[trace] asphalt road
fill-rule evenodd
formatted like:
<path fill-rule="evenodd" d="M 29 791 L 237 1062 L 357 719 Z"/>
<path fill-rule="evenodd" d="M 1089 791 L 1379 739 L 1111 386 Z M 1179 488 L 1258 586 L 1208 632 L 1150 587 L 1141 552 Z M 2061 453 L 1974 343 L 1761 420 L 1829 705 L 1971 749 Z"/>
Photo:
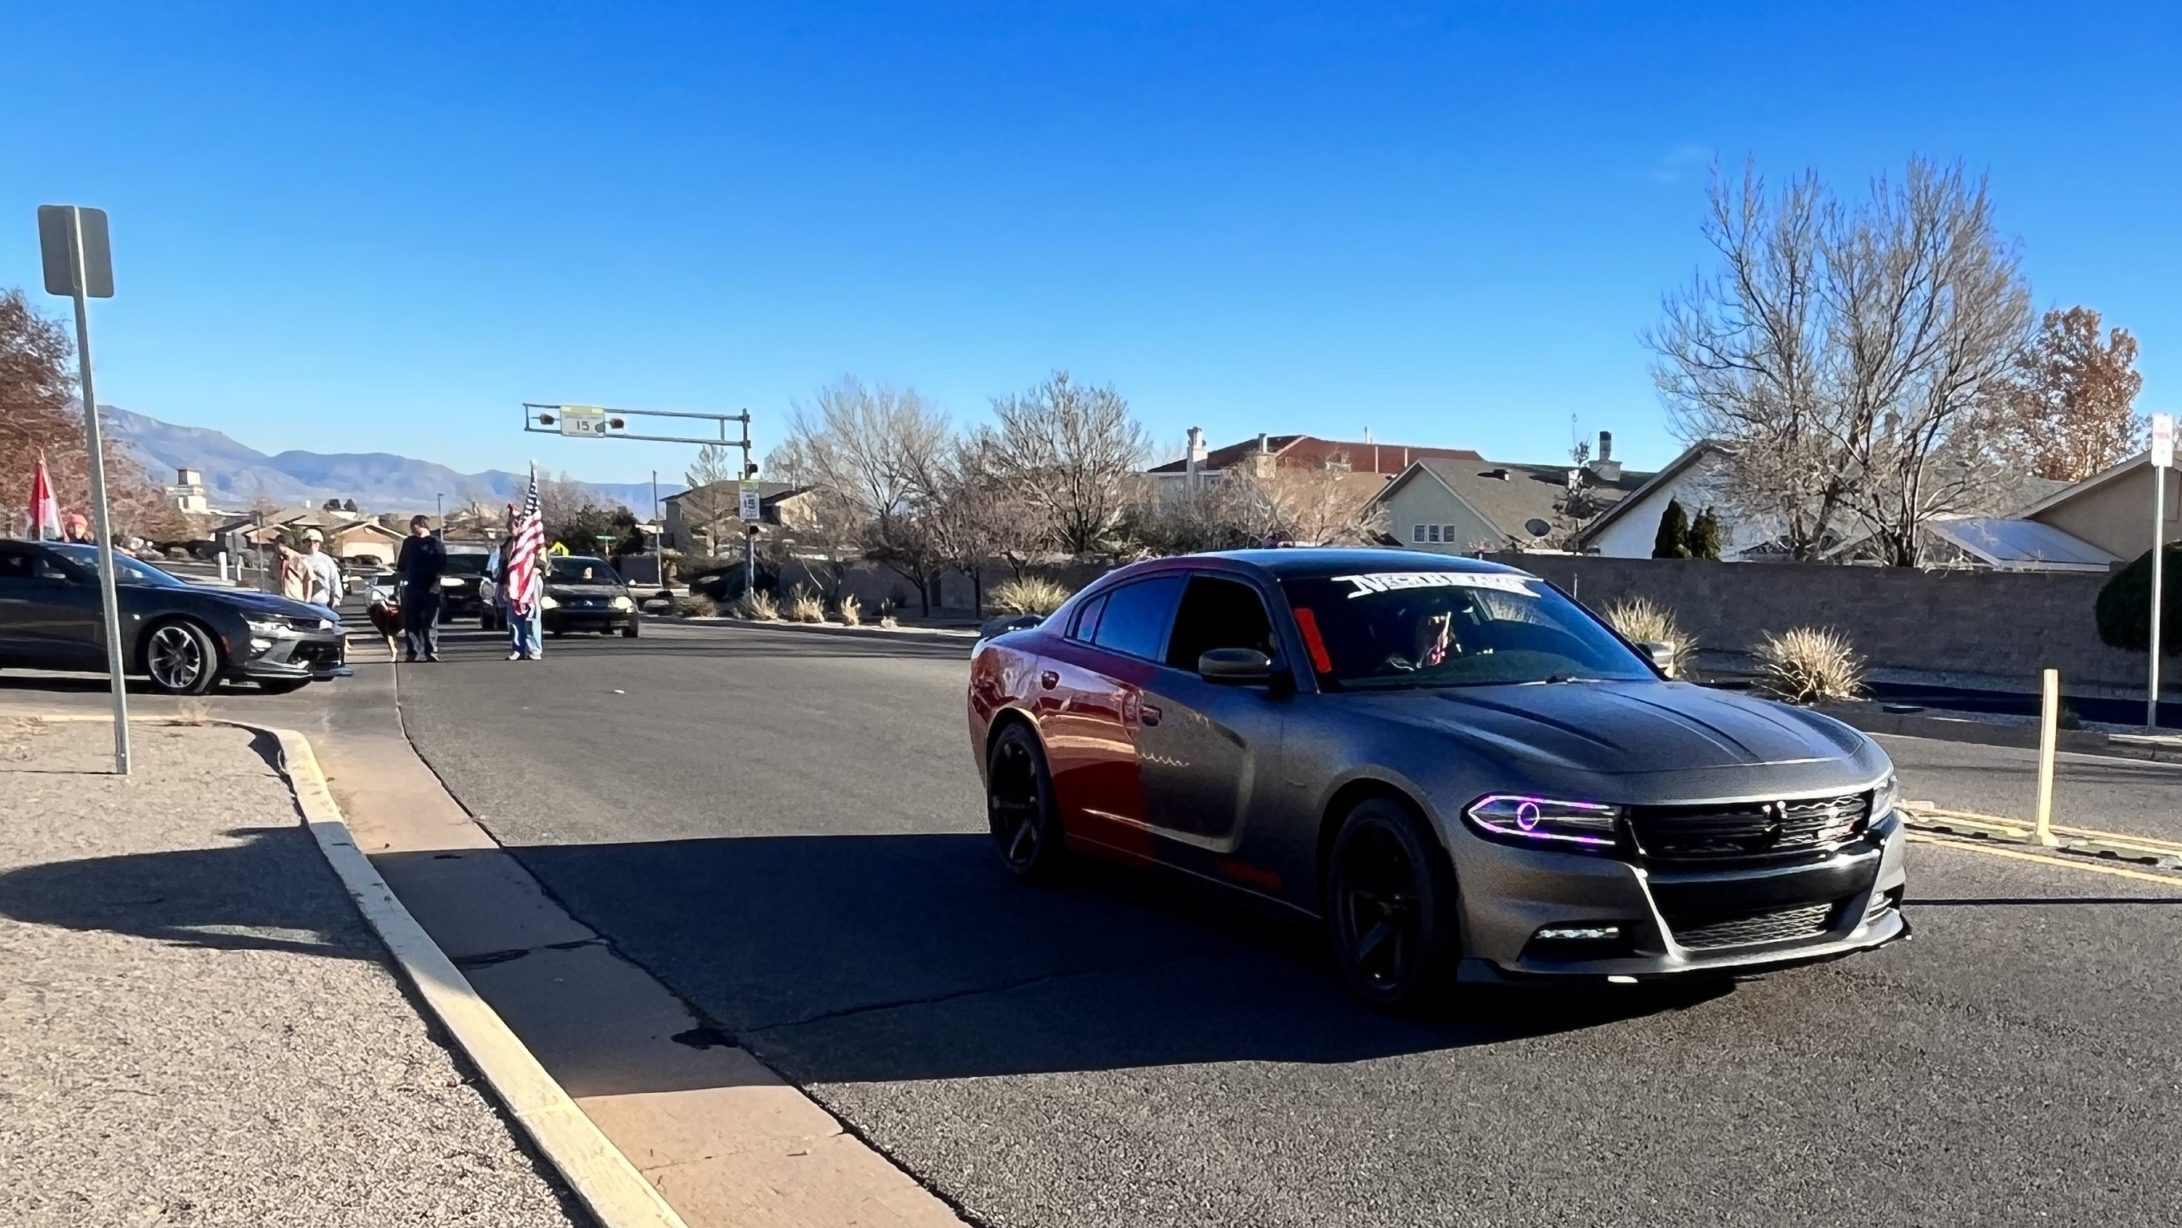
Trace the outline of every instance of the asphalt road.
<path fill-rule="evenodd" d="M 1490 994 L 1439 1021 L 1391 1021 L 1344 999 L 1305 927 L 1176 885 L 1108 872 L 1053 890 L 1008 884 L 989 866 L 961 711 L 962 647 L 747 628 L 652 625 L 641 640 L 550 639 L 544 662 L 507 663 L 494 640 L 453 637 L 444 664 L 402 669 L 403 712 L 414 741 L 462 801 L 572 910 L 911 1171 L 984 1222 L 1009 1225 L 2122 1224 L 2182 1223 L 2172 1157 L 2182 1153 L 2182 1066 L 2170 1038 L 2182 1001 L 2182 886 L 1921 844 L 1913 852 L 1915 943 L 1702 996 L 1648 992 Z M 1912 796 L 1995 810 L 2023 753 L 1890 739 Z M 2068 766 L 2063 788 L 2092 814 L 2160 816 L 2175 779 L 2100 763 Z"/>

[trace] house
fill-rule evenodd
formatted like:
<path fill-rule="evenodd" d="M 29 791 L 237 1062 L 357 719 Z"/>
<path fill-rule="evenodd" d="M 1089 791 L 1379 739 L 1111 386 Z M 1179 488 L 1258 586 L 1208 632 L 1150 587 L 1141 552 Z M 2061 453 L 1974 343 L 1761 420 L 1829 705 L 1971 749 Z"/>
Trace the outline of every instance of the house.
<path fill-rule="evenodd" d="M 325 547 L 333 556 L 354 567 L 390 565 L 398 555 L 400 544 L 407 534 L 372 520 L 360 520 L 321 530 L 325 537 Z"/>
<path fill-rule="evenodd" d="M 2147 451 L 2083 481 L 2052 492 L 2021 509 L 2019 517 L 2050 526 L 2124 561 L 2132 561 L 2151 550 L 2155 472 L 2165 483 L 2164 517 L 2161 528 L 2162 541 L 2175 542 L 2182 522 L 2182 473 L 2174 469 L 2154 470 Z"/>
<path fill-rule="evenodd" d="M 665 498 L 664 543 L 667 548 L 684 551 L 725 549 L 741 536 L 743 526 L 739 516 L 739 485 L 733 481 L 706 484 Z M 760 499 L 760 525 L 795 527 L 806 518 L 812 487 L 761 481 L 755 483 Z M 717 532 L 717 543 L 702 540 L 708 531 Z"/>
<path fill-rule="evenodd" d="M 1372 499 L 1386 514 L 1388 535 L 1403 547 L 1453 555 L 1510 549 L 1568 549 L 1578 533 L 1642 487 L 1653 475 L 1624 471 L 1611 455 L 1611 435 L 1603 431 L 1597 456 L 1580 469 L 1567 464 L 1519 464 L 1434 457 L 1414 462 Z"/>
<path fill-rule="evenodd" d="M 1725 447 L 1714 440 L 1702 440 L 1690 446 L 1633 492 L 1588 524 L 1573 540 L 1573 548 L 1579 552 L 1619 558 L 1647 558 L 1653 556 L 1659 525 L 1670 503 L 1679 502 L 1692 520 L 1709 507 L 1714 508 L 1721 525 L 1721 558 L 1727 560 L 1766 555 L 1785 529 L 1778 516 L 1729 514 Z"/>
<path fill-rule="evenodd" d="M 1272 435 L 1261 434 L 1254 439 L 1208 450 L 1202 428 L 1189 429 L 1184 457 L 1145 471 L 1153 502 L 1190 491 L 1203 482 L 1217 480 L 1229 472 L 1247 467 L 1296 466 L 1390 476 L 1400 474 L 1418 460 L 1434 458 L 1464 461 L 1483 459 L 1472 450 L 1382 443 L 1367 438 L 1361 441 L 1333 440 L 1305 434 Z"/>

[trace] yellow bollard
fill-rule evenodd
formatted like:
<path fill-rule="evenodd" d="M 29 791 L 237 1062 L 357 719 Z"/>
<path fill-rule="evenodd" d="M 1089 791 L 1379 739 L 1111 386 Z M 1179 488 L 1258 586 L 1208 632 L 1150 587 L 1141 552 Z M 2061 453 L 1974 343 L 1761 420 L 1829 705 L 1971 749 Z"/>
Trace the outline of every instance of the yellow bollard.
<path fill-rule="evenodd" d="M 2042 702 L 2034 838 L 2039 845 L 2056 848 L 2058 842 L 2052 834 L 2052 809 L 2059 710 L 2059 675 L 2056 669 L 2045 669 L 2042 678 Z"/>

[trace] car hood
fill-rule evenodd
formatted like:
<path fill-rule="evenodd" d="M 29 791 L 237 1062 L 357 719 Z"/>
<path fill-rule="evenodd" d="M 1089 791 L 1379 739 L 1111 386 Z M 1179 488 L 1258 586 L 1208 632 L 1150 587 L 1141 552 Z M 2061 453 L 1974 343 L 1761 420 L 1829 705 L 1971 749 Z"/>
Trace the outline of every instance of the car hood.
<path fill-rule="evenodd" d="M 338 615 L 327 608 L 272 594 L 245 590 L 210 589 L 220 600 L 240 608 L 249 614 L 264 614 L 282 617 L 327 619 L 338 622 Z"/>
<path fill-rule="evenodd" d="M 1430 689 L 1355 696 L 1365 709 L 1378 717 L 1429 730 L 1467 744 L 1492 759 L 1606 774 L 1637 774 L 1837 760 L 1853 757 L 1862 745 L 1861 735 L 1825 717 L 1750 696 L 1688 684 L 1644 681 Z"/>

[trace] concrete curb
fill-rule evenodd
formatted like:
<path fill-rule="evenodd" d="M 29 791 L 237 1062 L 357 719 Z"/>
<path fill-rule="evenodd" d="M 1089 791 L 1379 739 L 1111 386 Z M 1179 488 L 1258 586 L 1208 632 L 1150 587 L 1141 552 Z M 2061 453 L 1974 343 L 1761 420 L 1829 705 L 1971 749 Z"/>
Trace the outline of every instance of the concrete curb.
<path fill-rule="evenodd" d="M 1816 709 L 1867 733 L 1925 738 L 2021 749 L 2037 749 L 2040 731 L 2033 725 L 1997 724 L 1969 719 L 1916 714 L 1881 713 Z M 2182 748 L 2151 744 L 2134 735 L 2110 735 L 2099 731 L 2058 730 L 2057 748 L 2061 751 L 2182 764 Z"/>
<path fill-rule="evenodd" d="M 281 749 L 281 768 L 311 834 L 365 919 L 386 945 L 393 959 L 535 1148 L 550 1163 L 601 1228 L 688 1228 L 675 1210 L 589 1119 L 483 999 L 403 905 L 354 842 L 307 739 L 298 731 L 226 719 L 204 721 L 274 737 Z M 111 717 L 68 714 L 39 718 L 48 721 L 109 721 Z M 143 724 L 194 723 L 152 718 Z"/>

